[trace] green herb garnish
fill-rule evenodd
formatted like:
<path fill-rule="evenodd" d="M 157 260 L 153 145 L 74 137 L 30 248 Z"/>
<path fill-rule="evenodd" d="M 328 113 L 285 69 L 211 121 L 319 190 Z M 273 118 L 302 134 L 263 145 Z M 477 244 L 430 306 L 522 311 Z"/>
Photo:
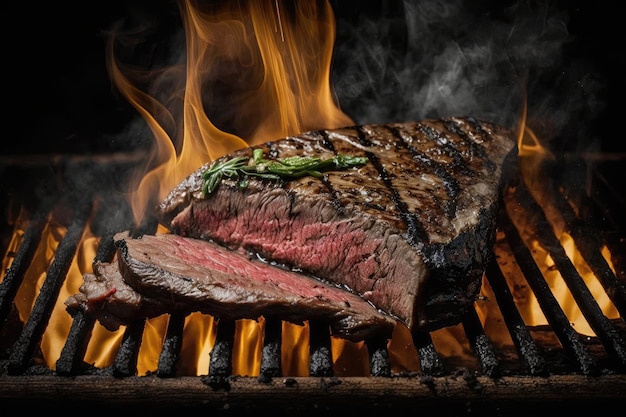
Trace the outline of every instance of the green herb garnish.
<path fill-rule="evenodd" d="M 322 177 L 322 171 L 343 169 L 363 165 L 369 160 L 365 157 L 342 155 L 323 160 L 319 157 L 305 156 L 307 157 L 296 156 L 271 160 L 263 159 L 263 149 L 254 149 L 252 160 L 246 157 L 237 157 L 218 163 L 214 163 L 203 174 L 203 193 L 208 196 L 215 191 L 224 177 L 238 179 L 240 187 L 246 188 L 250 176 L 276 181 L 281 179 L 286 180 L 307 176 Z"/>

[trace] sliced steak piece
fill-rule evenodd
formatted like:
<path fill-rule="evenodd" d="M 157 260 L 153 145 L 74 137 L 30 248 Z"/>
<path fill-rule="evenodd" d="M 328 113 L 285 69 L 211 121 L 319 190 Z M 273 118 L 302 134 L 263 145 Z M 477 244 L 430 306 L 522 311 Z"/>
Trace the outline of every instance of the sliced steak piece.
<path fill-rule="evenodd" d="M 471 118 L 447 118 L 417 122 L 356 126 L 333 130 L 314 131 L 237 151 L 214 161 L 220 163 L 238 156 L 251 157 L 254 149 L 262 149 L 265 158 L 284 158 L 294 156 L 313 156 L 325 159 L 341 154 L 367 157 L 369 162 L 360 167 L 326 172 L 321 179 L 312 175 L 281 182 L 251 177 L 244 188 L 236 178 L 224 178 L 212 194 L 204 195 L 202 175 L 211 165 L 205 164 L 174 188 L 156 210 L 160 221 L 176 234 L 215 241 L 232 249 L 241 248 L 273 261 L 301 269 L 304 273 L 345 286 L 360 294 L 378 308 L 398 318 L 410 328 L 428 330 L 458 323 L 473 304 L 480 290 L 484 269 L 492 254 L 500 192 L 506 166 L 515 167 L 516 145 L 510 132 L 496 125 Z"/>
<path fill-rule="evenodd" d="M 178 310 L 185 310 L 187 306 L 177 306 L 168 301 L 164 302 L 143 295 L 137 292 L 125 282 L 120 272 L 118 263 L 116 261 L 111 263 L 95 262 L 93 268 L 93 273 L 87 273 L 83 275 L 83 283 L 79 289 L 80 292 L 67 298 L 65 302 L 68 311 L 72 316 L 76 311 L 81 310 L 100 322 L 104 327 L 111 331 L 117 330 L 120 326 L 125 325 L 139 319 L 156 317 L 165 313 L 171 313 Z"/>
<path fill-rule="evenodd" d="M 231 251 L 214 243 L 170 234 L 145 235 L 140 238 L 130 238 L 126 232 L 115 235 L 117 250 L 115 263 L 95 265 L 94 274 L 87 274 L 78 294 L 68 299 L 66 303 L 70 309 L 80 308 L 92 314 L 109 327 L 114 327 L 141 317 L 153 317 L 165 313 L 198 311 L 223 319 L 256 319 L 262 316 L 276 318 L 300 324 L 309 319 L 328 323 L 334 336 L 354 341 L 360 341 L 374 335 L 390 338 L 396 322 L 393 318 L 379 312 L 371 304 L 349 291 L 249 257 L 245 254 Z"/>

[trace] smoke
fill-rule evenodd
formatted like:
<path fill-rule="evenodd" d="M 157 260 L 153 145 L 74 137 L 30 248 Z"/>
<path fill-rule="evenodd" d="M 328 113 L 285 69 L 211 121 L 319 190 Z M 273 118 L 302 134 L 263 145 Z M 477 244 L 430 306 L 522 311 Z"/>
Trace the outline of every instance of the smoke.
<path fill-rule="evenodd" d="M 568 51 L 577 38 L 568 30 L 569 15 L 566 8 L 549 1 L 486 2 L 453 0 L 406 0 L 402 2 L 380 2 L 366 9 L 344 1 L 336 1 L 337 39 L 334 52 L 333 83 L 342 109 L 358 123 L 384 123 L 450 116 L 473 116 L 511 127 L 520 121 L 524 114 L 524 106 L 528 106 L 528 125 L 542 130 L 548 140 L 569 127 L 586 111 L 597 112 L 603 107 L 596 94 L 603 86 L 602 80 L 593 74 L 593 68 L 573 61 Z"/>
<path fill-rule="evenodd" d="M 337 32 L 332 65 L 331 82 L 342 110 L 358 124 L 396 122 L 453 116 L 472 116 L 513 128 L 523 121 L 546 143 L 556 139 L 577 151 L 589 145 L 598 131 L 598 123 L 593 123 L 606 107 L 605 92 L 608 85 L 604 75 L 586 55 L 589 51 L 579 51 L 580 34 L 596 28 L 593 22 L 583 21 L 584 27 L 572 33 L 572 15 L 578 13 L 579 20 L 588 18 L 575 1 L 557 0 L 377 0 L 365 2 L 354 0 L 330 0 L 335 13 Z M 161 50 L 148 41 L 145 51 L 137 46 L 131 47 L 133 62 L 143 57 L 167 56 L 170 63 L 183 64 L 184 46 L 176 10 L 165 9 L 160 19 L 148 19 L 160 22 L 160 27 L 154 33 L 167 40 Z M 146 91 L 160 100 L 176 87 L 161 81 L 152 84 Z M 140 10 L 128 25 L 147 18 Z M 174 138 L 176 126 L 169 129 Z"/>

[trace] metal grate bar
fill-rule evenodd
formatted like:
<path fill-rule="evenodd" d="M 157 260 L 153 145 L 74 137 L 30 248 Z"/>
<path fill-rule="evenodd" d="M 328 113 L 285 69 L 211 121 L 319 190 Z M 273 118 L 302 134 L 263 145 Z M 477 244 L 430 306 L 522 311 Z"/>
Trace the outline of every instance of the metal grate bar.
<path fill-rule="evenodd" d="M 157 371 L 157 376 L 162 377 L 172 377 L 176 376 L 176 366 L 182 346 L 183 337 L 183 333 L 186 315 L 176 312 L 170 315 L 162 349 L 159 357 L 159 361 Z"/>
<path fill-rule="evenodd" d="M 30 219 L 22 240 L 11 264 L 7 271 L 5 276 L 0 285 L 0 329 L 3 327 L 10 313 L 12 303 L 35 254 L 53 204 L 52 198 L 43 200 Z"/>
<path fill-rule="evenodd" d="M 209 373 L 209 384 L 215 386 L 221 386 L 225 383 L 225 379 L 232 374 L 232 355 L 236 325 L 235 321 L 231 320 L 216 320 L 217 330 L 215 343 L 210 354 Z"/>
<path fill-rule="evenodd" d="M 526 326 L 514 302 L 513 297 L 507 284 L 505 278 L 497 264 L 497 260 L 492 260 L 487 267 L 486 276 L 495 295 L 497 303 L 518 352 L 523 362 L 524 367 L 529 374 L 534 375 L 546 375 L 548 371 L 545 359 L 540 355 L 539 351 Z"/>
<path fill-rule="evenodd" d="M 74 316 L 71 328 L 59 358 L 56 363 L 56 372 L 61 375 L 75 375 L 79 372 L 95 324 L 95 320 L 91 318 L 81 311 L 78 311 Z M 97 253 L 93 262 L 102 261 L 107 262 L 114 258 L 115 248 L 113 238 L 113 233 L 100 238 Z"/>
<path fill-rule="evenodd" d="M 123 377 L 132 376 L 137 374 L 137 369 L 138 355 L 142 339 L 145 326 L 145 320 L 138 320 L 131 323 L 127 326 L 123 336 L 121 344 L 113 364 L 113 375 L 117 377 Z"/>
<path fill-rule="evenodd" d="M 368 351 L 370 366 L 370 375 L 375 376 L 382 376 L 387 377 L 391 375 L 391 366 L 389 354 L 387 349 L 388 341 L 386 338 L 380 337 L 373 337 L 365 340 Z"/>
<path fill-rule="evenodd" d="M 465 316 L 463 320 L 463 327 L 474 352 L 477 354 L 482 370 L 485 375 L 494 376 L 494 377 L 500 374 L 499 364 L 491 343 L 485 334 L 483 328 L 475 310 L 471 309 Z"/>
<path fill-rule="evenodd" d="M 116 249 L 113 237 L 115 233 L 110 233 L 101 237 L 99 241 L 98 248 L 97 252 L 93 261 L 93 263 L 100 262 L 110 262 L 114 257 Z"/>
<path fill-rule="evenodd" d="M 71 376 L 78 374 L 83 363 L 83 359 L 95 324 L 95 320 L 86 315 L 83 311 L 78 311 L 74 316 L 70 330 L 59 358 L 56 363 L 56 373 L 60 375 Z"/>
<path fill-rule="evenodd" d="M 9 373 L 21 373 L 27 368 L 35 350 L 41 339 L 46 328 L 60 291 L 77 249 L 78 245 L 81 240 L 86 223 L 91 211 L 91 202 L 84 198 L 75 208 L 75 212 L 64 237 L 57 248 L 54 259 L 48 271 L 32 310 L 22 332 L 15 344 L 9 359 L 8 368 Z"/>
<path fill-rule="evenodd" d="M 443 375 L 445 370 L 442 362 L 438 354 L 435 349 L 431 336 L 428 332 L 414 331 L 411 333 L 414 345 L 416 347 L 421 370 L 423 374 L 432 376 Z"/>
<path fill-rule="evenodd" d="M 275 377 L 282 376 L 281 352 L 282 340 L 282 321 L 279 319 L 270 317 L 265 319 L 264 328 L 264 337 L 261 358 L 259 378 L 262 381 L 268 381 Z"/>
<path fill-rule="evenodd" d="M 579 251 L 594 274 L 602 285 L 611 300 L 622 317 L 626 320 L 626 283 L 619 281 L 607 262 L 601 253 L 601 248 L 604 243 L 604 235 L 600 234 L 598 229 L 590 225 L 595 219 L 589 216 L 588 210 L 582 210 L 588 215 L 584 218 L 578 217 L 562 193 L 554 193 L 554 203 L 564 219 L 571 235 Z"/>
<path fill-rule="evenodd" d="M 309 372 L 310 376 L 333 376 L 333 366 L 331 352 L 331 348 L 330 331 L 328 325 L 325 323 L 314 321 L 309 321 L 309 327 L 310 353 Z"/>
<path fill-rule="evenodd" d="M 537 300 L 546 318 L 560 341 L 566 352 L 578 365 L 581 372 L 586 375 L 598 374 L 598 368 L 596 362 L 585 347 L 579 334 L 574 330 L 550 289 L 532 256 L 529 249 L 524 243 L 522 239 L 505 210 L 501 210 L 500 217 L 500 224 L 503 229 L 514 256 Z"/>
<path fill-rule="evenodd" d="M 626 346 L 620 337 L 617 330 L 608 318 L 604 314 L 562 246 L 558 238 L 554 233 L 542 210 L 532 197 L 524 185 L 520 183 L 517 190 L 521 198 L 536 215 L 537 227 L 537 236 L 543 246 L 549 253 L 584 316 L 591 327 L 602 342 L 614 362 L 622 369 L 626 369 Z"/>
<path fill-rule="evenodd" d="M 599 247 L 592 242 L 596 237 L 594 234 L 580 228 L 572 228 L 571 233 L 577 247 L 583 257 L 596 277 L 603 287 L 622 318 L 626 320 L 626 283 L 619 281 L 600 251 Z"/>

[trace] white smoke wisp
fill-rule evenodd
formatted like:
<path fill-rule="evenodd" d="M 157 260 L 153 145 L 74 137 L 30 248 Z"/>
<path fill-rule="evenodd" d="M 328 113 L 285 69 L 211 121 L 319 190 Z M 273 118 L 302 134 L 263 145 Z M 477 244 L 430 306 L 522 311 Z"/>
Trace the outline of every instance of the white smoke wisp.
<path fill-rule="evenodd" d="M 514 126 L 519 121 L 527 105 L 528 122 L 548 126 L 552 135 L 572 124 L 583 109 L 599 110 L 603 104 L 597 100 L 597 91 L 602 88 L 602 80 L 593 76 L 593 69 L 577 62 L 567 61 L 566 49 L 576 38 L 567 30 L 568 14 L 549 2 L 498 2 L 426 0 L 406 0 L 378 10 L 356 11 L 357 17 L 348 20 L 338 13 L 333 82 L 343 109 L 358 123 L 381 123 L 451 116 L 474 116 L 507 126 Z"/>

